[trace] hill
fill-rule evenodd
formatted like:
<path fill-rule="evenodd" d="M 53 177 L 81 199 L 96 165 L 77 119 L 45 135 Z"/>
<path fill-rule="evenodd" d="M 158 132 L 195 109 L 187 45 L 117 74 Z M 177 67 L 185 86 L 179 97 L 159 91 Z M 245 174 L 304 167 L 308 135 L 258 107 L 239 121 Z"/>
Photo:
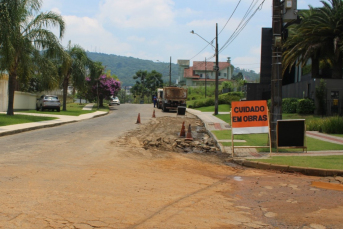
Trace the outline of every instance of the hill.
<path fill-rule="evenodd" d="M 149 72 L 153 70 L 162 73 L 164 82 L 169 83 L 169 63 L 163 62 L 156 62 L 149 60 L 145 60 L 137 58 L 131 57 L 120 56 L 112 54 L 107 54 L 91 52 L 87 52 L 88 57 L 92 60 L 101 62 L 106 68 L 111 70 L 111 73 L 117 75 L 122 83 L 123 86 L 130 86 L 134 85 L 136 81 L 132 78 L 138 70 L 145 70 Z M 248 82 L 254 82 L 259 81 L 259 75 L 253 71 L 238 68 L 234 68 L 233 74 L 235 75 L 239 72 L 242 72 L 243 75 Z M 175 83 L 178 78 L 178 64 L 171 64 L 172 67 L 171 72 L 172 83 Z"/>
<path fill-rule="evenodd" d="M 246 69 L 241 69 L 238 67 L 236 68 L 235 66 L 233 73 L 233 75 L 237 75 L 240 72 L 242 72 L 243 75 L 245 80 L 250 83 L 256 83 L 260 81 L 260 74 L 259 74 L 252 70 Z"/>
<path fill-rule="evenodd" d="M 117 75 L 122 83 L 123 86 L 130 86 L 134 85 L 136 81 L 132 78 L 137 71 L 141 70 L 150 72 L 155 69 L 158 72 L 162 73 L 164 82 L 169 82 L 169 63 L 161 62 L 154 62 L 150 60 L 144 60 L 132 57 L 118 56 L 119 55 L 98 53 L 91 52 L 87 52 L 88 57 L 92 60 L 101 62 L 106 68 L 111 70 L 111 73 Z M 178 65 L 171 63 L 172 68 L 171 70 L 172 74 L 172 83 L 178 79 Z"/>

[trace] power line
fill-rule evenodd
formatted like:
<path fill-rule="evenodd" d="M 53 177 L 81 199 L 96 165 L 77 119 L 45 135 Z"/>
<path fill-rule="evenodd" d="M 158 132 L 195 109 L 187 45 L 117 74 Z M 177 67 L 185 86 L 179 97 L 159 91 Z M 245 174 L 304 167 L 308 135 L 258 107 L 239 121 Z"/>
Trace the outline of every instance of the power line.
<path fill-rule="evenodd" d="M 261 9 L 265 1 L 266 0 L 263 0 L 263 1 L 255 10 L 248 19 L 244 23 L 240 28 L 241 23 L 238 25 L 235 31 L 230 37 L 224 44 L 220 50 L 219 52 L 220 52 L 227 48 L 236 38 L 246 26 L 248 23 L 256 13 L 257 11 Z M 249 11 L 250 14 L 252 8 Z M 256 5 L 257 1 L 256 3 L 253 5 Z"/>
<path fill-rule="evenodd" d="M 238 5 L 237 3 L 236 7 L 232 13 L 230 17 L 227 21 L 223 28 L 221 30 L 218 34 L 219 36 L 224 29 L 230 20 L 237 9 L 241 1 L 242 0 L 239 0 Z"/>
<path fill-rule="evenodd" d="M 229 18 L 226 23 L 221 30 L 218 35 L 218 37 L 220 33 L 224 30 L 226 26 L 229 22 L 231 19 L 233 15 L 237 9 L 241 1 L 242 0 L 239 0 L 239 1 L 236 6 L 234 10 Z M 195 58 L 197 56 L 204 50 L 208 47 L 209 44 L 207 45 L 198 53 L 189 60 L 191 60 Z M 212 43 L 215 39 L 216 38 L 213 38 L 210 43 Z M 213 58 L 213 57 L 214 56 L 210 57 Z"/>

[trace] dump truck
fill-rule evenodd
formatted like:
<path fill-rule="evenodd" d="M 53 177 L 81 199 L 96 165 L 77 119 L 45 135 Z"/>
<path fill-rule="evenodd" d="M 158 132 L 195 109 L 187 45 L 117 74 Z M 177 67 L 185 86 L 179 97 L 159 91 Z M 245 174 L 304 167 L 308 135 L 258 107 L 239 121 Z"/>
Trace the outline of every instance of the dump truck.
<path fill-rule="evenodd" d="M 158 89 L 158 98 L 161 97 L 158 100 L 158 107 L 164 111 L 162 112 L 167 112 L 170 110 L 177 110 L 178 106 L 186 107 L 187 91 L 188 90 L 184 88 L 174 87 L 169 86 L 171 87 L 164 87 L 163 90 Z"/>
<path fill-rule="evenodd" d="M 158 109 L 162 109 L 163 94 L 163 88 L 158 88 L 157 91 L 157 107 Z"/>

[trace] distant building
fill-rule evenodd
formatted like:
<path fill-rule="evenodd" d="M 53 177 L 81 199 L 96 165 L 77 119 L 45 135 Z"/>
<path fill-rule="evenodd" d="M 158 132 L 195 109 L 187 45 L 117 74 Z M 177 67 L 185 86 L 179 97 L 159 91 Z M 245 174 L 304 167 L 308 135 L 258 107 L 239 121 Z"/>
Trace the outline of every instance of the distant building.
<path fill-rule="evenodd" d="M 214 71 L 215 62 L 195 61 L 193 61 L 193 66 L 190 66 L 190 60 L 178 60 L 179 70 L 179 84 L 187 86 L 200 86 L 205 84 L 205 80 L 208 83 L 214 83 L 216 74 L 215 69 Z M 219 74 L 218 76 L 219 82 L 228 81 L 232 79 L 232 74 L 233 70 L 230 61 L 229 57 L 227 62 L 219 62 Z"/>
<path fill-rule="evenodd" d="M 324 79 L 326 83 L 326 115 L 332 115 L 336 114 L 343 115 L 343 79 L 332 79 L 332 73 L 326 69 L 327 70 L 321 70 L 318 78 L 313 78 L 311 72 L 304 75 L 301 67 L 296 64 L 289 70 L 285 72 L 282 78 L 282 98 L 308 98 L 314 100 L 317 108 L 319 103 L 315 95 L 315 90 L 319 85 L 320 79 Z M 261 57 L 260 79 L 260 83 L 249 83 L 245 84 L 247 95 L 246 100 L 267 100 L 271 98 L 271 89 L 272 45 L 273 37 L 271 28 L 262 28 Z M 312 64 L 310 60 L 308 64 Z M 317 109 L 315 113 L 319 113 Z"/>

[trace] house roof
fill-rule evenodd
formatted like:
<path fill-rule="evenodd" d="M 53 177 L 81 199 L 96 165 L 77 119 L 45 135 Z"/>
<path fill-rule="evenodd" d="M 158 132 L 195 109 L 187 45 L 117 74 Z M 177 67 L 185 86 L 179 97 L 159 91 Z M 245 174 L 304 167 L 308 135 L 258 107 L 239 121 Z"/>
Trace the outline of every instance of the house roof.
<path fill-rule="evenodd" d="M 193 61 L 193 70 L 198 71 L 205 71 L 205 62 L 203 61 Z M 231 64 L 227 62 L 220 62 L 218 63 L 219 67 L 219 71 L 220 70 L 227 68 L 231 66 Z M 216 64 L 213 62 L 206 62 L 206 70 L 211 71 L 213 71 L 213 66 Z"/>
<path fill-rule="evenodd" d="M 189 67 L 189 68 L 184 69 L 184 78 L 200 78 L 200 76 L 198 75 L 193 75 L 193 67 Z"/>

